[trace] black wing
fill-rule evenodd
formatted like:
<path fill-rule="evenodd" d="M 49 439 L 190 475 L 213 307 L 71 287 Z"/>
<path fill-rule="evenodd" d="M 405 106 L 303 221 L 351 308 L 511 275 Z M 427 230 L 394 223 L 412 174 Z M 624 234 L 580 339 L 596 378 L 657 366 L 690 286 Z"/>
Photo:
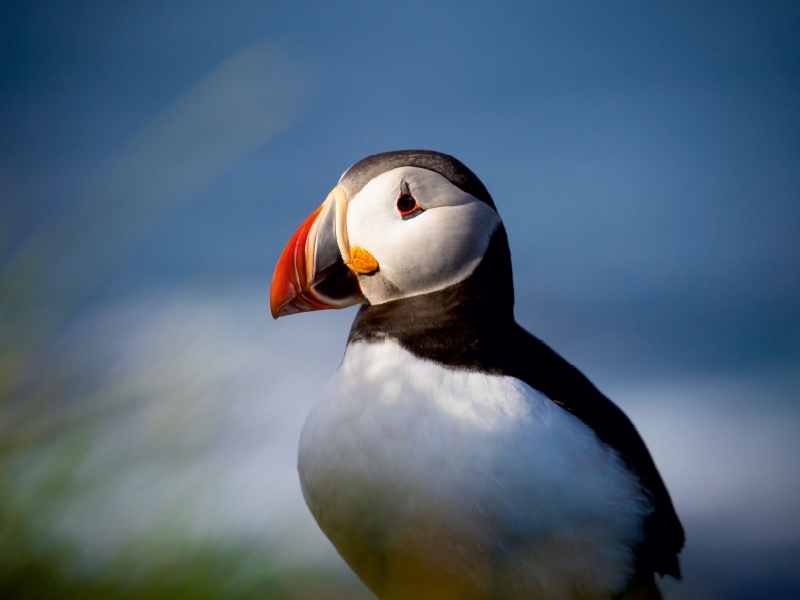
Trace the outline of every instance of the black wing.
<path fill-rule="evenodd" d="M 644 537 L 637 552 L 639 572 L 668 574 L 680 580 L 680 568 L 677 555 L 685 543 L 684 531 L 675 511 L 670 497 L 647 448 L 631 421 L 616 405 L 599 391 L 582 373 L 542 342 L 517 325 L 516 332 L 507 338 L 508 346 L 502 371 L 523 381 L 578 417 L 595 431 L 599 439 L 616 450 L 631 470 L 638 475 L 644 488 L 651 496 L 654 509 L 644 522 Z"/>

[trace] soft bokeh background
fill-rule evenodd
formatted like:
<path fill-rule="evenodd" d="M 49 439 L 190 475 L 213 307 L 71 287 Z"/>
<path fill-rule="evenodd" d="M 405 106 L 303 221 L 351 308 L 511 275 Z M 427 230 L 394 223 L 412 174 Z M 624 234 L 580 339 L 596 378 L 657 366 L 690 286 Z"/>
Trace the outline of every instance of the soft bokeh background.
<path fill-rule="evenodd" d="M 488 184 L 507 226 L 514 260 L 518 320 L 585 371 L 636 423 L 656 459 L 687 529 L 683 583 L 662 582 L 667 598 L 800 598 L 800 6 L 795 2 L 340 2 L 28 3 L 0 4 L 0 597 L 11 598 L 369 598 L 315 526 L 302 501 L 295 471 L 295 448 L 304 416 L 340 360 L 353 309 L 271 321 L 266 296 L 274 264 L 290 233 L 323 200 L 347 166 L 370 153 L 403 148 L 433 148 L 458 156 Z"/>

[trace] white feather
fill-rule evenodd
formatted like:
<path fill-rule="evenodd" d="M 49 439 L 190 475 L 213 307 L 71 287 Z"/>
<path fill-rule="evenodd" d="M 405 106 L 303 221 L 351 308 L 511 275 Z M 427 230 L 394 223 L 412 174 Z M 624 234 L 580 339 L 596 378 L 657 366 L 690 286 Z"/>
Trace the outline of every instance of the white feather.
<path fill-rule="evenodd" d="M 354 344 L 348 347 L 343 363 L 305 424 L 300 444 L 299 468 L 304 496 L 318 523 L 353 569 L 382 598 L 485 598 L 524 599 L 604 598 L 622 589 L 634 571 L 634 546 L 641 538 L 643 520 L 651 508 L 635 477 L 611 448 L 600 442 L 589 426 L 516 378 L 444 368 L 433 362 L 419 359 L 392 342 Z"/>
<path fill-rule="evenodd" d="M 366 298 L 373 304 L 440 290 L 461 281 L 472 273 L 486 251 L 492 234 L 500 222 L 500 216 L 490 206 L 450 183 L 444 176 L 429 170 L 415 167 L 401 167 L 386 172 L 374 178 L 348 202 L 347 231 L 351 247 L 359 246 L 370 252 L 380 264 L 379 272 L 369 275 L 359 275 L 359 283 Z M 402 184 L 407 183 L 412 194 L 424 211 L 411 218 L 402 219 L 396 204 Z"/>

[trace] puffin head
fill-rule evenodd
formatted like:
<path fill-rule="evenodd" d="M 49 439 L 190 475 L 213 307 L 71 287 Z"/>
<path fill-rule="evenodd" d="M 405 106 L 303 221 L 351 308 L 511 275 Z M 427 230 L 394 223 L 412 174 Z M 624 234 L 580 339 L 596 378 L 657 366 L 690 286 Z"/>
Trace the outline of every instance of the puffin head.
<path fill-rule="evenodd" d="M 442 290 L 458 283 L 470 276 L 484 257 L 493 234 L 502 223 L 491 197 L 482 182 L 464 165 L 452 156 L 431 151 L 405 150 L 370 156 L 349 167 L 323 203 L 300 227 L 291 238 L 279 259 L 273 279 L 270 297 L 273 318 L 301 312 L 346 307 L 366 301 L 374 305 Z"/>

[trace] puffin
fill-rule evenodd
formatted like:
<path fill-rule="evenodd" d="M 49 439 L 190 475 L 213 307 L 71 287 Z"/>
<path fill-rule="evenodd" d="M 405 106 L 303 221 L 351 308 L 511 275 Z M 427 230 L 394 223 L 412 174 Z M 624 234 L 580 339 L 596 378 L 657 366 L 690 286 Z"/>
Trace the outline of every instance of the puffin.
<path fill-rule="evenodd" d="M 298 468 L 303 496 L 316 522 L 358 578 L 381 600 L 527 600 L 660 599 L 655 574 L 680 579 L 679 553 L 684 545 L 684 529 L 647 447 L 628 417 L 575 367 L 515 322 L 512 265 L 506 232 L 491 195 L 478 177 L 460 161 L 447 154 L 422 149 L 373 154 L 349 167 L 322 204 L 291 237 L 277 263 L 270 292 L 272 317 L 359 305 L 342 361 L 308 416 L 300 436 Z"/>

